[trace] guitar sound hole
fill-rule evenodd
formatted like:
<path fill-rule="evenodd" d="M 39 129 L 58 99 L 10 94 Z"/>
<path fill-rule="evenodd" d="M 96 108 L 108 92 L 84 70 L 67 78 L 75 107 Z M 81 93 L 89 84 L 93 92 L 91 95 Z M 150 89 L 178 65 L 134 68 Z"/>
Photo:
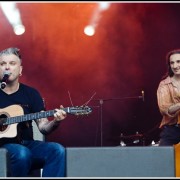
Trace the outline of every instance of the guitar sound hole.
<path fill-rule="evenodd" d="M 7 117 L 5 114 L 1 114 L 3 115 L 0 115 L 0 131 L 5 131 L 7 129 L 8 125 L 3 125 L 3 124 L 5 121 Z"/>

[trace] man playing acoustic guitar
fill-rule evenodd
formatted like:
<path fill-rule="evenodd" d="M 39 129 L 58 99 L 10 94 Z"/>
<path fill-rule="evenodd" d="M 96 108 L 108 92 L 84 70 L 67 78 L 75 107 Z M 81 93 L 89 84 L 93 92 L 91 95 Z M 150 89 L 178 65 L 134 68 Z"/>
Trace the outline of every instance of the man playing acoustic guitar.
<path fill-rule="evenodd" d="M 31 87 L 19 82 L 19 78 L 22 74 L 22 61 L 19 49 L 17 48 L 8 48 L 0 52 L 0 77 L 1 81 L 0 96 L 0 120 L 0 124 L 1 128 L 0 135 L 0 147 L 6 148 L 10 157 L 10 161 L 11 177 L 24 177 L 28 176 L 28 174 L 35 159 L 40 159 L 44 161 L 42 176 L 45 177 L 63 177 L 65 174 L 65 148 L 61 144 L 53 142 L 48 142 L 33 140 L 32 120 L 36 120 L 35 121 L 41 133 L 46 134 L 51 132 L 60 125 L 60 121 L 66 118 L 67 114 L 64 110 L 61 104 L 60 109 L 56 109 L 45 113 L 45 109 L 42 97 L 41 97 L 39 92 L 35 89 Z M 48 121 L 49 112 L 53 117 L 54 115 L 54 120 Z"/>

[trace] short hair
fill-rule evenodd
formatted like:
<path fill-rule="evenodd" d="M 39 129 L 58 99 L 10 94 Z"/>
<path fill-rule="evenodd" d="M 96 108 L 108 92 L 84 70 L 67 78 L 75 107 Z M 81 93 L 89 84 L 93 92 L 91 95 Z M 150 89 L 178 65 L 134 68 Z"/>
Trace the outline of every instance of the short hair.
<path fill-rule="evenodd" d="M 15 47 L 11 47 L 6 49 L 5 49 L 1 51 L 0 52 L 0 57 L 4 55 L 8 55 L 13 54 L 17 56 L 20 60 L 22 62 L 21 54 L 20 53 L 20 49 Z"/>

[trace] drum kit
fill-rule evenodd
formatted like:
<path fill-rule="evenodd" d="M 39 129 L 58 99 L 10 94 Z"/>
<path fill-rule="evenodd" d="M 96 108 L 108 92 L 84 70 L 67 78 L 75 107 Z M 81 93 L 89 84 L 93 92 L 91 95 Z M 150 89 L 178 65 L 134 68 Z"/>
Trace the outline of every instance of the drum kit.
<path fill-rule="evenodd" d="M 130 135 L 126 135 L 126 136 L 121 133 L 121 135 L 119 137 L 120 141 L 119 145 L 122 146 L 145 146 L 145 138 L 143 134 L 139 134 L 137 131 L 136 134 Z"/>
<path fill-rule="evenodd" d="M 121 135 L 117 137 L 119 140 L 119 146 L 148 146 L 146 145 L 151 146 L 159 146 L 159 141 L 157 141 L 157 142 L 149 138 L 147 134 L 139 134 L 137 131 L 135 134 L 129 135 L 124 136 L 123 133 L 119 134 Z"/>

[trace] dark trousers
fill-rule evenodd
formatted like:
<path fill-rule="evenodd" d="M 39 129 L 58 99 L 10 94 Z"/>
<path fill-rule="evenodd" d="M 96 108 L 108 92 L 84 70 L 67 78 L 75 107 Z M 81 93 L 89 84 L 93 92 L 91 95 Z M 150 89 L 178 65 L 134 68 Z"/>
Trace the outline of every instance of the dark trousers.
<path fill-rule="evenodd" d="M 162 129 L 162 130 L 160 134 L 160 139 L 159 146 L 171 146 L 176 144 L 180 142 L 180 126 L 178 125 L 165 125 Z"/>

